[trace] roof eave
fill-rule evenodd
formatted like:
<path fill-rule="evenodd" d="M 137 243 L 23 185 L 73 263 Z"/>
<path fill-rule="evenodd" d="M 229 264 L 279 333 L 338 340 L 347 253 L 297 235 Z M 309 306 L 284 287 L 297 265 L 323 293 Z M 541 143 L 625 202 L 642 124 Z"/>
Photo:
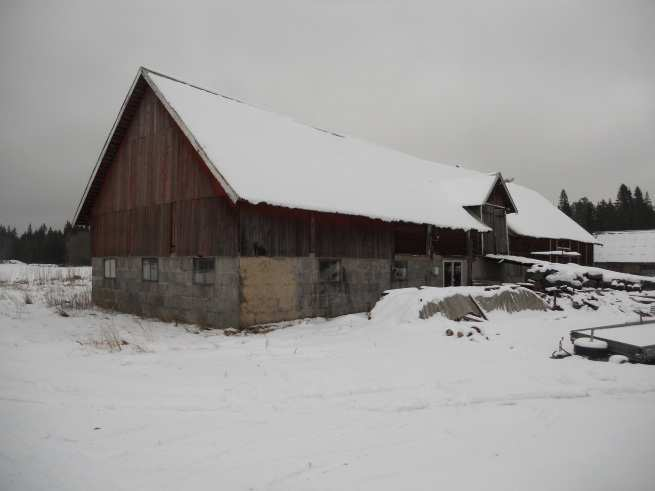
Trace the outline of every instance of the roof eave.
<path fill-rule="evenodd" d="M 109 145 L 112 140 L 117 128 L 117 127 L 123 116 L 126 108 L 132 96 L 141 75 L 141 70 L 140 68 L 132 83 L 110 130 L 95 164 L 82 196 L 76 208 L 73 221 L 73 225 L 88 225 L 88 220 L 85 220 L 85 223 L 79 223 L 80 214 L 84 208 L 89 192 L 99 170 L 101 164 L 106 154 Z"/>

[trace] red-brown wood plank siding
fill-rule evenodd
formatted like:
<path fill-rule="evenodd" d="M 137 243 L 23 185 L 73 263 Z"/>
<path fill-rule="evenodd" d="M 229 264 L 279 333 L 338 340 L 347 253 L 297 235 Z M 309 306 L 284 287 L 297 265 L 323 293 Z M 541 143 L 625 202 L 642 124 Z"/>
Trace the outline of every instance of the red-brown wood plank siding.
<path fill-rule="evenodd" d="M 236 255 L 238 248 L 237 238 L 238 220 L 237 211 L 197 153 L 151 89 L 146 88 L 116 151 L 114 158 L 104 173 L 101 186 L 91 211 L 92 248 L 94 256 L 123 255 L 166 255 L 173 253 L 180 255 Z"/>
<path fill-rule="evenodd" d="M 240 214 L 240 253 L 244 256 L 306 256 L 312 253 L 321 257 L 388 258 L 393 254 L 392 224 L 368 218 L 277 207 L 264 204 L 257 205 L 241 202 L 239 206 Z"/>
<path fill-rule="evenodd" d="M 394 224 L 364 217 L 340 215 L 339 214 L 316 214 L 315 222 L 316 230 L 316 255 L 323 257 L 387 258 L 391 258 L 394 252 L 394 237 L 393 230 Z M 423 232 L 422 246 L 420 254 L 426 254 L 426 245 L 425 232 Z M 425 230 L 425 225 L 415 225 L 419 229 Z"/>
<path fill-rule="evenodd" d="M 562 263 L 574 262 L 584 265 L 593 265 L 593 245 L 572 240 L 566 239 L 558 239 L 539 238 L 510 234 L 510 254 L 520 256 Z M 557 250 L 557 247 L 565 247 L 574 252 L 579 252 L 581 256 L 535 256 L 530 253 L 540 251 L 552 251 Z"/>

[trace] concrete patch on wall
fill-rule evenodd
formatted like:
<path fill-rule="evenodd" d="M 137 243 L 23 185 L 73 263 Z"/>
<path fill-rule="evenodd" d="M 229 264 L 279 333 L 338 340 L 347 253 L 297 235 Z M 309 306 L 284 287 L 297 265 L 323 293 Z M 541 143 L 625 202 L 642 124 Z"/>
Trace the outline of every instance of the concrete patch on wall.
<path fill-rule="evenodd" d="M 311 257 L 241 257 L 240 262 L 240 321 L 242 327 L 265 323 L 296 319 L 315 315 L 312 308 L 315 303 L 313 299 L 315 295 L 314 286 L 317 280 L 317 266 L 316 259 Z"/>
<path fill-rule="evenodd" d="M 318 316 L 331 317 L 352 313 L 368 311 L 380 297 L 382 292 L 390 288 L 391 265 L 389 260 L 384 259 L 340 258 L 340 281 L 324 282 L 319 279 L 319 258 L 309 257 L 242 257 L 240 261 L 241 301 L 240 318 L 242 327 L 258 324 Z"/>

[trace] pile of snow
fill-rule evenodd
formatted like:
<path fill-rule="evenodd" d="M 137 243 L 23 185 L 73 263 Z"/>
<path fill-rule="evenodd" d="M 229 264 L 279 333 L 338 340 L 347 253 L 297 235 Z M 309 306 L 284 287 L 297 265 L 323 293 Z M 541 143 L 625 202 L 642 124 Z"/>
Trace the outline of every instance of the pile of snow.
<path fill-rule="evenodd" d="M 425 320 L 438 312 L 453 320 L 458 320 L 467 314 L 482 315 L 494 310 L 503 310 L 513 312 L 524 310 L 546 310 L 545 304 L 531 290 L 515 285 L 506 284 L 501 286 L 493 287 L 474 286 L 458 287 L 434 287 L 406 288 L 386 291 L 382 298 L 374 307 L 370 314 L 371 318 L 400 323 L 411 322 L 420 318 Z"/>
<path fill-rule="evenodd" d="M 574 310 L 578 311 L 611 313 L 619 315 L 624 314 L 635 314 L 650 317 L 649 307 L 655 298 L 649 300 L 624 290 L 588 288 L 574 289 L 552 287 L 547 293 L 537 292 L 552 309 L 568 311 Z"/>
<path fill-rule="evenodd" d="M 46 264 L 26 264 L 19 261 L 10 260 L 0 265 L 0 283 L 44 283 L 56 281 L 73 281 L 91 278 L 91 267 L 61 267 L 56 265 Z"/>
<path fill-rule="evenodd" d="M 563 264 L 518 256 L 490 254 L 484 257 L 531 266 L 527 270 L 529 278 L 537 276 L 544 279 L 547 283 L 554 284 L 564 283 L 577 288 L 590 285 L 623 289 L 627 287 L 637 289 L 643 288 L 648 289 L 655 289 L 655 280 L 651 277 L 617 272 L 595 267 L 579 265 L 575 263 Z"/>
<path fill-rule="evenodd" d="M 9 259 L 11 260 L 0 260 L 0 265 L 5 264 L 21 265 L 26 264 L 21 261 L 13 259 Z"/>

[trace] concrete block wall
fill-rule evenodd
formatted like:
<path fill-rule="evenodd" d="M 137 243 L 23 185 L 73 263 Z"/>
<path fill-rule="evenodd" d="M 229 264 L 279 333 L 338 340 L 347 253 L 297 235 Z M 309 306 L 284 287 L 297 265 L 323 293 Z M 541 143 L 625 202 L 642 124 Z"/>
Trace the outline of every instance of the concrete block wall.
<path fill-rule="evenodd" d="M 370 311 L 375 304 L 380 298 L 383 292 L 391 288 L 391 261 L 387 259 L 357 258 L 341 258 L 342 277 L 340 283 L 318 283 L 318 316 L 331 317 L 353 313 Z"/>
<path fill-rule="evenodd" d="M 401 288 L 427 286 L 443 286 L 443 257 L 438 255 L 431 256 L 422 256 L 399 254 L 394 255 L 394 261 L 403 261 L 407 262 L 407 279 L 403 281 L 396 280 L 392 278 L 391 288 Z"/>
<path fill-rule="evenodd" d="M 238 258 L 232 257 L 216 257 L 214 285 L 200 285 L 192 283 L 193 257 L 158 257 L 158 282 L 142 281 L 142 257 L 116 257 L 116 279 L 104 278 L 104 258 L 95 256 L 92 260 L 92 295 L 94 303 L 99 306 L 146 317 L 153 317 L 168 321 L 187 322 L 209 327 L 226 328 L 239 326 L 239 281 Z"/>
<path fill-rule="evenodd" d="M 498 283 L 503 281 L 503 268 L 502 264 L 487 260 L 481 257 L 477 257 L 473 260 L 472 271 L 474 285 L 478 282 L 489 283 Z"/>
<path fill-rule="evenodd" d="M 143 316 L 190 323 L 219 328 L 238 327 L 318 316 L 331 317 L 352 313 L 369 311 L 379 299 L 384 291 L 394 288 L 429 286 L 441 286 L 443 282 L 443 257 L 396 255 L 394 259 L 339 258 L 341 266 L 341 281 L 330 283 L 319 279 L 319 258 L 313 256 L 301 257 L 216 257 L 214 285 L 198 285 L 193 283 L 193 257 L 159 257 L 159 282 L 142 281 L 142 257 L 117 257 L 116 279 L 105 279 L 103 257 L 93 258 L 93 300 L 99 306 Z M 403 281 L 392 280 L 392 269 L 395 260 L 407 261 L 407 278 Z"/>

